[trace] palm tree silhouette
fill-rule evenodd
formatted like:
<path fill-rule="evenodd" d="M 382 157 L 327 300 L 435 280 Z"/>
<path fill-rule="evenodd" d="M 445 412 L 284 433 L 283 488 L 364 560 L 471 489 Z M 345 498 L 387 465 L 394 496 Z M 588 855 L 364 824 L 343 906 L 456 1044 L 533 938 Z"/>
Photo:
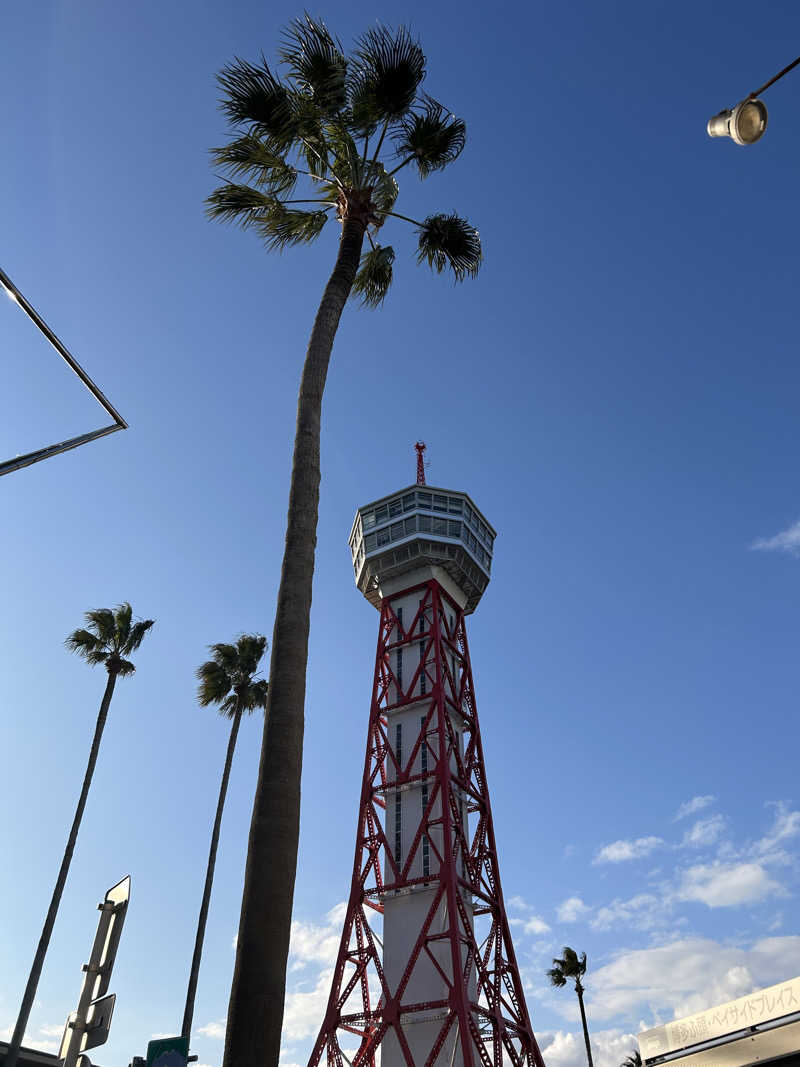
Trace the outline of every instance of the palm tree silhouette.
<path fill-rule="evenodd" d="M 593 1061 L 583 999 L 584 986 L 580 980 L 586 971 L 587 962 L 585 952 L 578 956 L 574 949 L 565 946 L 562 951 L 562 957 L 553 959 L 554 966 L 546 972 L 553 986 L 564 987 L 569 979 L 573 980 L 579 1003 L 584 1036 L 589 1067 L 593 1067 Z"/>
<path fill-rule="evenodd" d="M 322 23 L 307 16 L 288 25 L 278 54 L 284 73 L 276 73 L 263 58 L 256 65 L 238 58 L 221 71 L 222 109 L 239 136 L 213 153 L 214 162 L 230 178 L 208 197 L 208 215 L 254 231 L 272 251 L 316 240 L 331 216 L 341 225 L 336 259 L 312 327 L 300 384 L 285 546 L 273 632 L 268 703 L 252 819 L 224 1057 L 224 1067 L 278 1067 L 299 827 L 306 667 L 319 500 L 321 410 L 331 352 L 342 311 L 351 293 L 373 308 L 381 304 L 393 279 L 394 249 L 379 242 L 387 221 L 411 223 L 417 234 L 417 260 L 440 272 L 449 268 L 457 282 L 476 274 L 482 260 L 478 231 L 456 213 L 436 213 L 417 221 L 394 211 L 398 193 L 395 175 L 409 165 L 423 179 L 457 159 L 466 143 L 465 123 L 420 89 L 427 70 L 424 51 L 404 27 L 393 31 L 378 24 L 360 36 L 350 56 Z"/>
<path fill-rule="evenodd" d="M 254 677 L 266 647 L 266 638 L 260 635 L 241 635 L 234 644 L 215 644 L 208 647 L 213 657 L 201 665 L 196 672 L 199 680 L 198 699 L 201 706 L 217 705 L 221 715 L 231 719 L 231 727 L 213 827 L 206 874 L 188 986 L 181 1034 L 187 1041 L 190 1037 L 198 977 L 213 881 L 221 823 L 235 747 L 242 715 L 258 708 L 265 708 L 267 702 L 268 682 Z"/>
<path fill-rule="evenodd" d="M 86 628 L 75 630 L 65 641 L 66 647 L 83 658 L 91 665 L 103 665 L 109 675 L 98 714 L 87 766 L 75 814 L 60 868 L 5 1061 L 6 1067 L 15 1067 L 34 999 L 73 854 L 97 759 L 107 717 L 117 678 L 131 676 L 135 671 L 135 665 L 126 658 L 138 649 L 155 621 L 147 620 L 133 621 L 131 604 L 124 602 L 115 609 L 96 609 L 85 613 Z"/>

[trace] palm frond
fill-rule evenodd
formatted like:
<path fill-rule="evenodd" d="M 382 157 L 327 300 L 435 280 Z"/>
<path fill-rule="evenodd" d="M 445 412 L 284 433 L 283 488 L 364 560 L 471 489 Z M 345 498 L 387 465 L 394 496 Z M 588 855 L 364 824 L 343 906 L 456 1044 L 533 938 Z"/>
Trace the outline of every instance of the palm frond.
<path fill-rule="evenodd" d="M 323 124 L 326 118 L 310 96 L 302 92 L 293 90 L 289 95 L 289 103 L 292 111 L 295 134 L 299 150 L 310 173 L 320 178 L 329 177 L 328 145 Z"/>
<path fill-rule="evenodd" d="M 399 188 L 395 179 L 387 173 L 383 164 L 377 162 L 371 166 L 369 180 L 373 205 L 378 209 L 379 221 L 378 226 L 383 224 L 385 213 L 392 210 L 399 194 Z"/>
<path fill-rule="evenodd" d="M 467 276 L 475 276 L 480 268 L 482 253 L 480 239 L 477 231 L 465 220 L 454 214 L 449 215 L 439 214 L 427 217 L 419 229 L 418 262 L 426 261 L 433 269 L 440 273 L 448 266 L 453 270 L 456 281 L 461 281 Z"/>
<path fill-rule="evenodd" d="M 400 158 L 412 157 L 422 179 L 434 171 L 442 169 L 459 156 L 466 143 L 466 125 L 462 120 L 451 114 L 447 114 L 441 104 L 426 95 L 423 110 L 409 114 L 402 120 L 399 133 L 395 137 L 396 152 Z"/>
<path fill-rule="evenodd" d="M 254 225 L 261 214 L 272 209 L 277 201 L 274 196 L 247 185 L 236 183 L 227 183 L 210 194 L 206 201 L 206 212 L 209 218 L 236 223 L 244 228 Z"/>
<path fill-rule="evenodd" d="M 117 674 L 121 677 L 127 677 L 133 675 L 136 669 L 133 663 L 124 659 L 120 659 L 118 662 Z"/>
<path fill-rule="evenodd" d="M 115 635 L 115 620 L 113 612 L 109 609 L 95 609 L 86 612 L 84 617 L 88 625 L 93 628 L 101 640 L 110 646 L 113 643 Z"/>
<path fill-rule="evenodd" d="M 105 643 L 99 638 L 86 629 L 77 629 L 65 639 L 65 645 L 68 650 L 79 655 L 92 665 L 96 665 L 105 661 L 107 654 Z"/>
<path fill-rule="evenodd" d="M 265 709 L 266 707 L 268 692 L 268 684 L 266 680 L 260 679 L 251 683 L 244 694 L 243 703 L 243 711 L 251 712 L 257 708 Z"/>
<path fill-rule="evenodd" d="M 115 636 L 115 646 L 120 650 L 124 648 L 130 632 L 132 616 L 132 609 L 130 603 L 124 602 L 117 606 L 114 612 Z"/>
<path fill-rule="evenodd" d="M 257 66 L 239 58 L 224 67 L 218 76 L 218 82 L 224 94 L 220 107 L 233 125 L 248 123 L 256 131 L 272 139 L 276 145 L 287 146 L 293 142 L 295 135 L 294 121 L 288 97 L 288 89 L 272 73 L 262 55 L 261 65 Z"/>
<path fill-rule="evenodd" d="M 562 970 L 557 967 L 548 970 L 547 973 L 552 985 L 556 987 L 561 987 L 565 986 L 567 980 Z"/>
<path fill-rule="evenodd" d="M 238 673 L 240 677 L 251 677 L 257 672 L 260 661 L 265 651 L 267 642 L 265 636 L 258 634 L 242 634 L 237 640 Z"/>
<path fill-rule="evenodd" d="M 214 164 L 219 167 L 228 169 L 234 176 L 250 175 L 255 183 L 271 194 L 287 194 L 294 186 L 297 179 L 297 171 L 283 157 L 279 152 L 273 150 L 266 141 L 252 134 L 248 134 L 220 148 L 212 149 L 211 154 Z"/>
<path fill-rule="evenodd" d="M 307 211 L 288 208 L 277 202 L 266 213 L 258 215 L 254 220 L 253 225 L 270 251 L 280 251 L 289 246 L 311 242 L 318 237 L 328 217 L 325 210 Z"/>
<path fill-rule="evenodd" d="M 213 659 L 202 664 L 195 672 L 199 682 L 198 691 L 198 702 L 203 706 L 217 703 L 221 714 L 231 717 L 235 715 L 241 699 L 243 712 L 258 706 L 263 691 L 265 701 L 265 682 L 254 682 L 253 678 L 267 645 L 266 638 L 259 634 L 241 634 L 235 644 L 219 643 L 209 646 Z"/>
<path fill-rule="evenodd" d="M 362 254 L 360 266 L 351 290 L 352 295 L 359 297 L 364 306 L 376 308 L 382 303 L 392 282 L 393 272 L 394 250 L 390 247 L 378 246 Z"/>
<path fill-rule="evenodd" d="M 139 620 L 131 626 L 127 640 L 124 645 L 121 645 L 121 649 L 126 655 L 136 651 L 140 646 L 143 640 L 146 635 L 154 625 L 154 620 Z"/>
<path fill-rule="evenodd" d="M 202 707 L 221 703 L 231 691 L 231 679 L 225 668 L 213 660 L 204 663 L 197 668 L 196 675 L 199 681 L 198 692 L 198 702 Z"/>
<path fill-rule="evenodd" d="M 388 27 L 379 26 L 369 30 L 359 38 L 354 52 L 355 62 L 351 64 L 352 75 L 349 80 L 350 109 L 355 123 L 363 128 L 374 127 L 379 122 L 396 120 L 405 115 L 415 100 L 418 88 L 425 76 L 425 56 L 418 42 L 413 39 L 405 26 L 393 31 Z"/>
<path fill-rule="evenodd" d="M 216 643 L 209 646 L 214 662 L 220 666 L 227 674 L 231 680 L 231 685 L 238 670 L 238 652 L 235 644 L 225 643 Z"/>
<path fill-rule="evenodd" d="M 354 140 L 350 133 L 340 126 L 331 126 L 328 131 L 327 141 L 332 155 L 331 168 L 342 184 L 350 186 L 360 186 L 362 182 L 362 172 L 363 166 L 362 159 Z"/>
<path fill-rule="evenodd" d="M 346 63 L 341 44 L 332 36 L 323 23 L 306 14 L 304 18 L 298 18 L 292 21 L 284 31 L 284 43 L 279 52 L 281 59 L 287 64 L 295 84 L 310 95 L 316 105 L 324 114 L 331 115 L 340 112 L 346 105 Z"/>
<path fill-rule="evenodd" d="M 239 704 L 239 699 L 236 693 L 232 693 L 219 703 L 218 712 L 224 717 L 231 719 L 235 717 Z"/>

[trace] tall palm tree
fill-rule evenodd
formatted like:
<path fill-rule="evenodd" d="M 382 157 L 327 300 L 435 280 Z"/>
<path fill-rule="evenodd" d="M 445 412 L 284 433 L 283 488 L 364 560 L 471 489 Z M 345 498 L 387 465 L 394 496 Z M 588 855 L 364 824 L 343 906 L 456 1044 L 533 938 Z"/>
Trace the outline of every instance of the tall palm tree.
<path fill-rule="evenodd" d="M 125 601 L 114 609 L 96 609 L 85 613 L 86 628 L 77 629 L 66 638 L 65 644 L 68 650 L 77 653 L 92 666 L 102 664 L 106 669 L 108 678 L 98 714 L 88 761 L 76 810 L 59 871 L 5 1062 L 6 1067 L 16 1067 L 18 1055 L 34 999 L 73 854 L 97 759 L 101 740 L 117 678 L 131 676 L 135 671 L 134 664 L 126 658 L 137 650 L 155 620 L 133 621 L 131 605 Z"/>
<path fill-rule="evenodd" d="M 213 658 L 200 666 L 196 672 L 199 680 L 198 701 L 203 708 L 215 703 L 222 715 L 232 720 L 211 840 L 204 888 L 191 967 L 181 1034 L 188 1040 L 190 1038 L 196 990 L 214 874 L 221 822 L 236 742 L 242 715 L 267 706 L 268 682 L 255 676 L 266 647 L 266 637 L 259 635 L 241 635 L 234 644 L 213 644 L 209 648 Z"/>
<path fill-rule="evenodd" d="M 380 242 L 386 222 L 409 222 L 417 233 L 417 259 L 439 273 L 449 268 L 457 282 L 476 274 L 482 260 L 478 232 L 456 213 L 437 213 L 418 221 L 394 211 L 399 189 L 394 175 L 410 165 L 423 180 L 455 160 L 465 146 L 466 124 L 421 89 L 426 72 L 425 53 L 404 27 L 394 31 L 379 25 L 358 37 L 350 56 L 322 23 L 307 16 L 288 25 L 278 53 L 282 71 L 238 58 L 221 71 L 222 109 L 238 136 L 212 154 L 215 163 L 229 178 L 208 198 L 208 215 L 255 232 L 272 251 L 315 240 L 333 215 L 341 227 L 337 256 L 314 321 L 301 376 L 285 544 L 272 643 L 269 696 L 251 826 L 224 1057 L 224 1067 L 278 1067 L 298 839 L 307 652 L 319 499 L 321 407 L 332 347 L 342 311 L 351 293 L 372 308 L 381 304 L 392 281 L 394 250 Z"/>
<path fill-rule="evenodd" d="M 589 1067 L 593 1067 L 593 1062 L 583 998 L 584 987 L 581 980 L 586 971 L 587 961 L 585 952 L 578 956 L 574 949 L 565 946 L 562 951 L 562 958 L 554 958 L 552 962 L 554 966 L 546 972 L 553 986 L 564 987 L 569 979 L 573 980 L 579 1003 L 584 1036 Z"/>

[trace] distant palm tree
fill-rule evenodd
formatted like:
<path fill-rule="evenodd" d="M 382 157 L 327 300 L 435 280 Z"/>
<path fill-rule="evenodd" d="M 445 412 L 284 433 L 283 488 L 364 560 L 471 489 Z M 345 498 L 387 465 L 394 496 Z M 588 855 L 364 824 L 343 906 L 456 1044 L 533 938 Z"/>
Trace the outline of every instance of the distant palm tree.
<path fill-rule="evenodd" d="M 583 998 L 584 987 L 581 982 L 581 978 L 586 972 L 587 961 L 585 952 L 579 957 L 573 948 L 564 946 L 562 958 L 553 958 L 554 967 L 546 972 L 553 986 L 562 987 L 566 985 L 568 979 L 573 980 L 578 998 L 589 1067 L 593 1067 L 593 1063 Z"/>
<path fill-rule="evenodd" d="M 196 672 L 199 680 L 198 699 L 201 706 L 218 705 L 219 713 L 232 720 L 211 840 L 206 876 L 191 967 L 181 1034 L 187 1041 L 190 1037 L 198 977 L 214 874 L 221 822 L 234 752 L 241 719 L 244 712 L 266 707 L 268 684 L 264 679 L 256 680 L 255 675 L 267 645 L 266 638 L 260 635 L 241 635 L 234 644 L 213 644 L 209 648 L 213 658 L 202 664 Z"/>
<path fill-rule="evenodd" d="M 101 740 L 117 678 L 132 675 L 135 671 L 134 664 L 126 658 L 138 649 L 155 621 L 146 619 L 133 623 L 131 605 L 125 601 L 114 610 L 101 609 L 85 612 L 86 628 L 76 630 L 65 640 L 66 648 L 82 657 L 91 665 L 104 665 L 109 675 L 98 715 L 86 770 L 77 807 L 48 911 L 24 994 L 18 1018 L 5 1061 L 6 1067 L 15 1067 L 37 987 L 72 858 L 98 755 Z"/>
<path fill-rule="evenodd" d="M 455 162 L 466 142 L 466 124 L 421 89 L 426 73 L 426 55 L 407 29 L 374 25 L 359 37 L 350 55 L 322 23 L 307 16 L 288 25 L 278 52 L 283 71 L 272 70 L 263 57 L 256 63 L 237 58 L 221 71 L 222 109 L 236 133 L 233 140 L 213 152 L 213 161 L 227 180 L 208 197 L 208 215 L 255 232 L 271 252 L 314 241 L 332 218 L 337 224 L 336 259 L 312 326 L 300 383 L 285 543 L 271 650 L 270 691 L 250 833 L 235 965 L 228 1014 L 223 1067 L 278 1067 L 298 843 L 306 672 L 320 484 L 320 433 L 323 395 L 335 336 L 344 307 L 351 294 L 370 307 L 380 306 L 393 279 L 394 249 L 381 243 L 384 232 L 404 221 L 416 229 L 417 260 L 460 281 L 477 274 L 482 256 L 478 231 L 456 212 L 441 212 L 416 220 L 396 212 L 397 174 L 405 169 L 423 179 Z M 277 291 L 269 296 L 277 312 L 283 298 Z"/>
<path fill-rule="evenodd" d="M 622 1062 L 621 1067 L 642 1067 L 642 1060 L 639 1048 L 635 1048 Z"/>

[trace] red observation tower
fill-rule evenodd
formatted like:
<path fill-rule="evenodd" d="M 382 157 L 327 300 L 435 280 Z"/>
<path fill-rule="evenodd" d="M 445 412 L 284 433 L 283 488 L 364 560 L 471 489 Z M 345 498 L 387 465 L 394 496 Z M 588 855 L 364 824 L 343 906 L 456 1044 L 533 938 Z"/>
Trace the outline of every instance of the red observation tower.
<path fill-rule="evenodd" d="M 350 895 L 326 1013 L 308 1067 L 366 1067 L 544 1067 L 529 1019 L 503 899 L 466 630 L 466 617 L 474 611 L 489 581 L 495 532 L 465 493 L 426 486 L 420 441 L 417 484 L 358 509 L 349 541 L 358 588 L 380 613 L 376 657 Z"/>

